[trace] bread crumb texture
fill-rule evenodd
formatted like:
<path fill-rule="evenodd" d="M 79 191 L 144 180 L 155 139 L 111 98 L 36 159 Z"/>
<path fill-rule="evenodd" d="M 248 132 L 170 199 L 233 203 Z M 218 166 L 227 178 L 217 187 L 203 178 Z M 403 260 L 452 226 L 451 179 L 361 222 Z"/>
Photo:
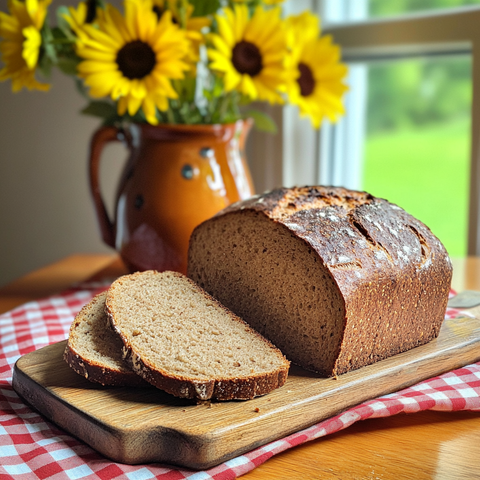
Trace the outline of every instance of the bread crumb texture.
<path fill-rule="evenodd" d="M 130 362 L 135 370 L 156 386 L 179 396 L 203 399 L 223 397 L 219 390 L 235 397 L 240 392 L 242 383 L 257 383 L 245 399 L 261 394 L 279 386 L 285 381 L 289 365 L 281 352 L 230 311 L 180 273 L 147 271 L 122 277 L 113 284 L 109 290 L 106 302 L 107 310 L 113 325 L 125 345 Z M 263 382 L 265 387 L 258 387 Z"/>

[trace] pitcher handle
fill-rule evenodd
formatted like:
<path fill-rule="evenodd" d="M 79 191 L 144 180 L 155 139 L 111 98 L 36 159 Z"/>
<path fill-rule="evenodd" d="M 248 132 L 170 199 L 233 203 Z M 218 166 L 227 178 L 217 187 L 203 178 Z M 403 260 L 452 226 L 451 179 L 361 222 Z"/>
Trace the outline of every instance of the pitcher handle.
<path fill-rule="evenodd" d="M 90 146 L 89 173 L 90 189 L 103 241 L 108 245 L 115 248 L 115 229 L 114 224 L 109 216 L 102 197 L 100 189 L 99 175 L 101 155 L 107 143 L 125 140 L 125 134 L 124 130 L 110 126 L 102 126 L 93 135 Z"/>

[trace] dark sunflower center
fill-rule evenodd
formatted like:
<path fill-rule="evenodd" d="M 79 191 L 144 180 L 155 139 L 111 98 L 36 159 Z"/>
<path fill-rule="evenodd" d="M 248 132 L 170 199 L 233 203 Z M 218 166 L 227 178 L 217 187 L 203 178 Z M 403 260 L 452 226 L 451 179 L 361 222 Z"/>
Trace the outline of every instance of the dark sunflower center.
<path fill-rule="evenodd" d="M 142 79 L 152 71 L 156 63 L 155 53 L 149 45 L 139 40 L 136 40 L 124 45 L 117 53 L 116 62 L 120 70 L 124 76 L 130 79 Z"/>
<path fill-rule="evenodd" d="M 234 46 L 232 53 L 232 61 L 233 65 L 238 72 L 243 74 L 247 74 L 253 77 L 254 76 L 260 73 L 263 67 L 262 57 L 260 51 L 257 46 L 252 43 L 245 41 L 241 41 Z"/>
<path fill-rule="evenodd" d="M 312 71 L 309 66 L 301 62 L 298 66 L 300 72 L 300 76 L 297 80 L 300 87 L 300 91 L 302 96 L 309 96 L 313 91 L 315 87 L 315 80 Z"/>

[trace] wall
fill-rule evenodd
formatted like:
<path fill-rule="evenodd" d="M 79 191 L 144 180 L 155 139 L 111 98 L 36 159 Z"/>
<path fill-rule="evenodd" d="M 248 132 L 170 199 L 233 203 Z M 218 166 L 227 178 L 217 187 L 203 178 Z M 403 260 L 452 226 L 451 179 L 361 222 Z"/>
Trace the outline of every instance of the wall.
<path fill-rule="evenodd" d="M 78 114 L 84 103 L 76 91 L 72 80 L 55 71 L 50 93 L 24 91 L 12 95 L 10 82 L 0 83 L 0 286 L 27 272 L 75 252 L 112 252 L 100 240 L 87 182 L 87 156 L 90 136 L 99 124 L 98 120 Z M 120 147 L 114 147 L 115 153 L 109 152 L 102 167 L 102 181 L 107 199 L 112 196 L 115 182 L 124 156 Z M 115 161 L 109 158 L 117 154 L 120 158 Z"/>

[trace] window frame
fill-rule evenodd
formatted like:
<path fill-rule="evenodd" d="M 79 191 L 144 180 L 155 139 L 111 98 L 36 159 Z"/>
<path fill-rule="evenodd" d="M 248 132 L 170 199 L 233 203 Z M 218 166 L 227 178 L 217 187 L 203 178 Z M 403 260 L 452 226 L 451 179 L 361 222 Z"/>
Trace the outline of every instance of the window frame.
<path fill-rule="evenodd" d="M 286 15 L 309 9 L 319 14 L 322 20 L 323 34 L 331 34 L 335 43 L 342 47 L 342 60 L 350 66 L 350 77 L 347 81 L 352 87 L 346 98 L 346 115 L 334 126 L 325 120 L 319 132 L 314 131 L 307 120 L 298 118 L 298 110 L 292 107 L 264 106 L 259 107 L 270 114 L 279 127 L 279 132 L 274 136 L 254 131 L 249 146 L 249 155 L 252 172 L 257 190 L 263 191 L 282 186 L 318 183 L 358 188 L 361 183 L 359 167 L 362 163 L 364 118 L 364 107 L 361 102 L 366 86 L 362 63 L 381 60 L 404 59 L 422 56 L 469 54 L 472 59 L 472 91 L 470 153 L 470 185 L 468 213 L 468 242 L 467 251 L 469 255 L 480 255 L 480 10 L 480 6 L 466 6 L 453 9 L 436 10 L 393 17 L 363 19 L 366 15 L 366 0 L 334 0 L 333 4 L 325 0 L 298 0 L 286 2 L 284 9 Z M 451 196 L 455 192 L 445 192 Z"/>
<path fill-rule="evenodd" d="M 449 54 L 470 54 L 472 59 L 472 95 L 470 151 L 470 183 L 468 225 L 468 244 L 467 251 L 469 255 L 480 255 L 480 73 L 480 7 L 474 6 L 445 10 L 437 10 L 426 13 L 414 14 L 350 23 L 328 25 L 324 32 L 333 35 L 335 43 L 341 46 L 344 61 L 352 65 L 369 61 Z M 444 192 L 451 195 L 455 192 Z"/>

